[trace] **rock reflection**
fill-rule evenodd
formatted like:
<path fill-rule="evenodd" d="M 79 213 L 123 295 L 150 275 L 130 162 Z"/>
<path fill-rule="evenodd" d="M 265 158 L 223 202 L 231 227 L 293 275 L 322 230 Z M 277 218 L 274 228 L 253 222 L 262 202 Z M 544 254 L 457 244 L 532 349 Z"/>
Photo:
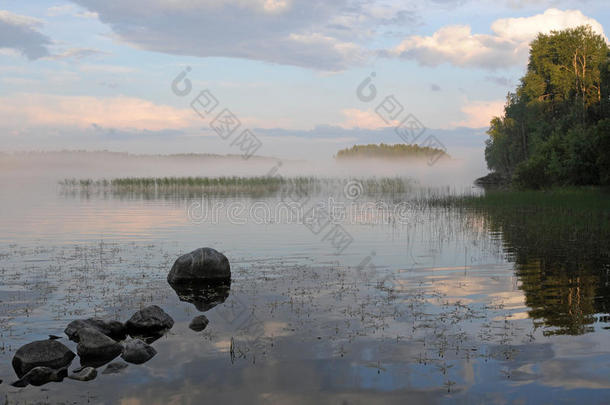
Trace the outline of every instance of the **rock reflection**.
<path fill-rule="evenodd" d="M 177 284 L 170 284 L 181 301 L 190 303 L 194 305 L 198 311 L 205 312 L 224 302 L 228 298 L 230 289 L 230 279 L 220 282 Z"/>

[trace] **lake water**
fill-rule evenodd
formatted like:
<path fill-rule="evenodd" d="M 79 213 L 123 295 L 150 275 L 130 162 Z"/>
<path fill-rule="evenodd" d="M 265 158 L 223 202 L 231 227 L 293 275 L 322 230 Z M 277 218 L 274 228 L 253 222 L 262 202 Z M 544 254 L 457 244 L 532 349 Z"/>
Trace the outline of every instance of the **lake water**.
<path fill-rule="evenodd" d="M 275 215 L 281 196 L 158 194 L 94 192 L 61 189 L 55 181 L 3 178 L 0 207 L 0 390 L 10 403 L 175 404 L 226 403 L 315 403 L 344 404 L 398 403 L 608 403 L 610 399 L 610 260 L 607 228 L 590 230 L 588 239 L 569 226 L 547 229 L 534 220 L 544 214 L 534 210 L 506 214 L 408 203 L 413 195 L 344 195 L 342 187 L 311 195 L 304 208 L 332 199 L 345 205 L 347 213 L 322 226 Z M 125 321 L 140 307 L 158 304 L 177 321 L 170 332 L 152 344 L 159 354 L 143 365 L 131 365 L 117 375 L 100 374 L 90 383 L 68 380 L 37 387 L 16 388 L 8 385 L 17 379 L 9 362 L 20 345 L 59 334 L 72 319 L 103 315 Z M 207 291 L 185 303 L 166 282 L 167 274 L 177 256 L 204 245 L 222 251 L 232 263 L 231 291 Z M 189 320 L 202 312 L 211 320 L 203 333 L 188 329 Z M 332 232 L 343 230 L 352 242 L 338 246 Z M 61 341 L 75 350 L 75 345 L 64 337 Z"/>

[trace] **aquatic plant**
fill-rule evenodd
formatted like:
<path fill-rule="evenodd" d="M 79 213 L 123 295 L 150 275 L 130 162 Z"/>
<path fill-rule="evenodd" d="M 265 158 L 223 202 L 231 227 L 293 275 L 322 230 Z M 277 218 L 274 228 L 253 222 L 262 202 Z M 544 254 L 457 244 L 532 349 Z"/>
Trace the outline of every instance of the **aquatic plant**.
<path fill-rule="evenodd" d="M 364 193 L 368 195 L 405 193 L 414 185 L 413 181 L 405 178 L 395 177 L 352 179 L 333 178 L 268 176 L 250 177 L 233 177 L 133 177 L 109 179 L 65 179 L 59 182 L 64 192 L 74 190 L 93 192 L 132 193 L 157 195 L 171 193 L 197 193 L 204 192 L 210 194 L 250 194 L 255 196 L 270 195 L 277 193 L 283 190 L 296 190 L 303 193 L 310 194 L 320 193 L 325 190 L 342 191 L 348 183 L 356 183 L 360 193 Z"/>

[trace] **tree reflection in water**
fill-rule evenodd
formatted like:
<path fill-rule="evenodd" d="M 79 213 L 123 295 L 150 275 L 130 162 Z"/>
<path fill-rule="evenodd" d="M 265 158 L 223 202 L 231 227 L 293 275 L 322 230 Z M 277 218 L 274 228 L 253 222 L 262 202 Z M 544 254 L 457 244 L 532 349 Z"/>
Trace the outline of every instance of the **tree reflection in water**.
<path fill-rule="evenodd" d="M 570 208 L 535 206 L 512 207 L 508 206 L 478 207 L 470 212 L 485 221 L 490 232 L 502 234 L 503 248 L 509 259 L 515 263 L 515 270 L 525 295 L 530 317 L 534 319 L 535 325 L 546 328 L 544 335 L 560 334 L 576 335 L 592 332 L 596 322 L 608 322 L 607 315 L 610 311 L 610 211 L 602 206 L 592 208 L 583 203 L 583 207 Z"/>

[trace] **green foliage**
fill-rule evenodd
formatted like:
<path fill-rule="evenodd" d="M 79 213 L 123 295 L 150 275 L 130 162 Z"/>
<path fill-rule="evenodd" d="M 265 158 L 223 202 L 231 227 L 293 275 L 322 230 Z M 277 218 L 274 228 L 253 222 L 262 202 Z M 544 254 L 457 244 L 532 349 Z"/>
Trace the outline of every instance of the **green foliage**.
<path fill-rule="evenodd" d="M 605 119 L 598 123 L 595 129 L 595 135 L 598 140 L 598 150 L 606 153 L 598 153 L 596 164 L 599 170 L 600 185 L 610 186 L 610 153 L 608 153 L 610 150 L 610 119 Z"/>
<path fill-rule="evenodd" d="M 516 168 L 513 177 L 513 183 L 520 188 L 541 189 L 549 182 L 549 175 L 548 175 L 545 163 L 542 157 L 539 156 L 519 163 Z"/>
<path fill-rule="evenodd" d="M 606 156 L 609 149 L 610 89 L 610 51 L 603 37 L 594 33 L 589 25 L 540 35 L 531 44 L 528 68 L 515 92 L 508 94 L 504 115 L 493 119 L 488 130 L 489 138 L 486 143 L 485 156 L 489 169 L 504 176 L 512 177 L 515 185 L 528 188 L 540 188 L 552 185 L 587 185 L 610 184 L 610 160 Z"/>
<path fill-rule="evenodd" d="M 382 143 L 381 144 L 355 145 L 350 148 L 339 150 L 336 156 L 337 159 L 354 158 L 381 158 L 385 159 L 408 158 L 425 159 L 438 156 L 445 157 L 450 157 L 443 150 L 429 147 L 421 146 L 414 144 L 400 144 L 390 145 Z"/>

